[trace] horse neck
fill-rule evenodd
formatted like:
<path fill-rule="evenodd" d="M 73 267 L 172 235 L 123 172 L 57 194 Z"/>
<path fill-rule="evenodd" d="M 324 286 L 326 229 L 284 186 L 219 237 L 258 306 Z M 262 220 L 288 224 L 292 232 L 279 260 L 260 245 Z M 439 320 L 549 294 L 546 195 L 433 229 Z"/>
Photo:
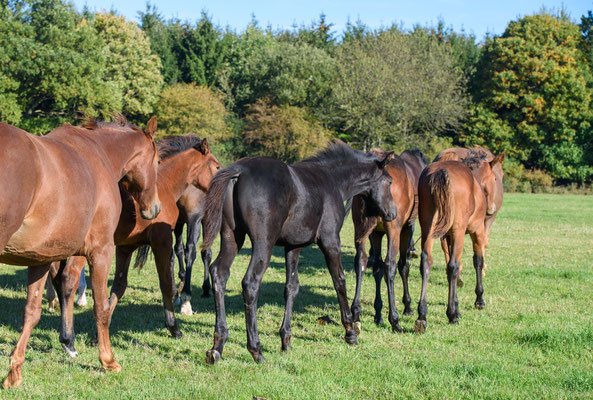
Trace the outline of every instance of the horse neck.
<path fill-rule="evenodd" d="M 361 173 L 361 170 L 366 169 L 366 165 L 354 162 L 350 164 L 342 163 L 329 166 L 328 176 L 334 183 L 341 195 L 343 202 L 362 192 L 368 188 L 368 184 L 364 184 L 367 177 L 368 177 L 366 173 Z"/>
<path fill-rule="evenodd" d="M 102 148 L 112 167 L 114 174 L 118 180 L 122 179 L 128 171 L 126 169 L 127 164 L 137 155 L 144 143 L 141 143 L 144 139 L 139 132 L 131 131 L 111 133 L 101 135 L 99 130 L 95 132 L 90 132 L 89 137 Z"/>
<path fill-rule="evenodd" d="M 158 172 L 158 176 L 159 182 L 166 184 L 177 202 L 189 185 L 189 175 L 194 162 L 195 164 L 194 156 L 191 149 L 174 155 L 161 161 Z"/>

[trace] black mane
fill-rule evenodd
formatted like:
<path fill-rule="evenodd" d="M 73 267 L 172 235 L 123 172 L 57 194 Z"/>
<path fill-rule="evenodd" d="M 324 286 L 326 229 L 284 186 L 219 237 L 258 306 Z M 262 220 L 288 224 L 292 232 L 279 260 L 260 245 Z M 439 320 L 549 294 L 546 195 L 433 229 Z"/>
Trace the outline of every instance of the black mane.
<path fill-rule="evenodd" d="M 160 159 L 162 160 L 184 151 L 202 143 L 203 139 L 194 134 L 188 134 L 190 135 L 178 136 L 170 136 L 163 139 L 158 142 L 157 147 Z"/>
<path fill-rule="evenodd" d="M 96 130 L 102 128 L 127 128 L 131 129 L 140 133 L 144 133 L 142 129 L 136 125 L 129 122 L 122 114 L 117 113 L 112 116 L 113 121 L 105 121 L 101 120 L 94 116 L 90 115 L 86 115 L 83 120 L 81 127 L 89 130 Z"/>
<path fill-rule="evenodd" d="M 352 148 L 343 142 L 339 141 L 333 141 L 326 148 L 321 150 L 315 155 L 300 161 L 303 163 L 307 162 L 327 164 L 328 163 L 333 163 L 342 161 L 345 162 L 350 162 L 354 160 L 362 162 L 366 162 L 377 158 L 372 155 L 367 154 L 363 152 Z"/>
<path fill-rule="evenodd" d="M 429 162 L 428 160 L 425 156 L 419 149 L 415 148 L 416 149 L 406 150 L 405 149 L 404 153 L 408 153 L 416 157 L 421 160 L 422 160 L 423 163 L 427 165 Z"/>
<path fill-rule="evenodd" d="M 477 150 L 473 148 L 471 148 L 470 147 L 468 156 L 463 159 L 462 160 L 462 161 L 465 165 L 471 169 L 474 169 L 479 167 L 481 163 L 485 161 L 486 159 L 486 155 L 484 152 Z"/>

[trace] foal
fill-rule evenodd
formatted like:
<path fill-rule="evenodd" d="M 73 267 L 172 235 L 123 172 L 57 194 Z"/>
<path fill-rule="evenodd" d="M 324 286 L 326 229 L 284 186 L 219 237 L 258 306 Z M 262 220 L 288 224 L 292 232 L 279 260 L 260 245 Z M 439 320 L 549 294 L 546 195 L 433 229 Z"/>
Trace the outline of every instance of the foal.
<path fill-rule="evenodd" d="M 297 266 L 300 253 L 304 247 L 316 242 L 324 255 L 339 301 L 342 323 L 345 327 L 347 343 L 358 343 L 347 302 L 345 280 L 341 259 L 340 232 L 346 212 L 344 202 L 360 193 L 389 221 L 396 217 L 397 211 L 389 189 L 391 179 L 384 169 L 394 153 L 389 153 L 382 159 L 352 149 L 344 143 L 332 143 L 316 156 L 290 166 L 279 160 L 267 157 L 245 158 L 222 170 L 216 175 L 208 192 L 203 247 L 210 247 L 222 224 L 220 253 L 210 268 L 216 311 L 216 322 L 213 348 L 206 353 L 206 362 L 213 363 L 220 359 L 228 334 L 226 323 L 224 296 L 232 262 L 244 243 L 245 235 L 249 235 L 253 248 L 250 263 L 242 282 L 246 318 L 247 348 L 256 362 L 264 360 L 257 330 L 257 303 L 263 275 L 269 264 L 273 247 L 279 245 L 285 248 L 287 282 L 285 288 L 286 311 L 280 332 L 283 350 L 288 350 L 290 343 L 292 306 L 299 287 Z"/>
<path fill-rule="evenodd" d="M 361 310 L 360 299 L 363 274 L 369 260 L 372 263 L 376 286 L 375 303 L 375 323 L 382 324 L 383 320 L 381 314 L 382 307 L 381 292 L 381 281 L 384 275 L 388 290 L 389 312 L 389 320 L 393 331 L 402 332 L 399 323 L 399 318 L 395 304 L 394 281 L 396 273 L 395 258 L 399 250 L 399 259 L 397 266 L 401 276 L 404 290 L 403 301 L 405 307 L 404 315 L 412 315 L 411 300 L 408 287 L 408 276 L 409 272 L 408 253 L 413 244 L 412 238 L 414 225 L 417 214 L 417 185 L 419 174 L 428 162 L 420 150 L 403 152 L 402 157 L 395 156 L 385 168 L 392 179 L 390 190 L 398 211 L 397 218 L 389 222 L 383 221 L 378 213 L 359 196 L 353 198 L 352 215 L 355 232 L 355 244 L 356 252 L 354 266 L 356 277 L 356 291 L 351 308 L 356 334 L 360 333 L 361 326 L 360 317 Z M 384 263 L 381 254 L 381 243 L 383 234 L 387 234 L 387 256 Z M 367 258 L 365 247 L 369 235 L 371 239 L 371 259 Z M 385 154 L 382 150 L 376 149 L 371 152 L 380 157 Z"/>
<path fill-rule="evenodd" d="M 427 301 L 427 285 L 432 263 L 432 249 L 434 239 L 446 237 L 449 256 L 447 264 L 447 274 L 449 285 L 447 313 L 450 323 L 457 323 L 460 316 L 457 297 L 457 281 L 460 269 L 460 263 L 465 233 L 469 233 L 472 240 L 474 254 L 473 261 L 476 272 L 476 308 L 481 309 L 485 306 L 483 298 L 482 271 L 484 260 L 484 251 L 488 238 L 484 222 L 486 215 L 492 215 L 496 210 L 494 195 L 496 182 L 493 168 L 504 160 L 504 152 L 489 162 L 485 160 L 485 156 L 474 151 L 462 162 L 456 161 L 441 161 L 430 164 L 421 174 L 419 182 L 419 218 L 422 234 L 422 249 L 420 270 L 422 278 L 422 286 L 420 300 L 418 306 L 418 318 L 415 324 L 415 332 L 422 333 L 426 330 Z"/>
<path fill-rule="evenodd" d="M 120 193 L 123 206 L 118 225 L 114 235 L 116 247 L 116 269 L 109 304 L 109 320 L 127 287 L 127 279 L 132 253 L 140 247 L 135 265 L 141 267 L 147 259 L 149 246 L 153 251 L 163 299 L 166 326 L 173 337 L 180 338 L 182 335 L 178 328 L 173 309 L 174 283 L 173 271 L 170 264 L 170 257 L 172 242 L 172 230 L 178 216 L 176 203 L 189 184 L 205 190 L 209 187 L 212 177 L 220 167 L 220 163 L 211 152 L 207 140 L 188 135 L 167 138 L 158 143 L 158 149 L 161 160 L 158 170 L 157 188 L 162 204 L 162 210 L 159 216 L 151 221 L 146 221 L 138 217 L 138 204 L 124 186 L 120 184 Z M 65 288 L 62 298 L 62 326 L 61 339 L 65 349 L 71 356 L 75 356 L 72 307 L 74 295 L 81 269 L 86 261 L 82 257 L 71 257 L 65 267 L 61 281 Z"/>

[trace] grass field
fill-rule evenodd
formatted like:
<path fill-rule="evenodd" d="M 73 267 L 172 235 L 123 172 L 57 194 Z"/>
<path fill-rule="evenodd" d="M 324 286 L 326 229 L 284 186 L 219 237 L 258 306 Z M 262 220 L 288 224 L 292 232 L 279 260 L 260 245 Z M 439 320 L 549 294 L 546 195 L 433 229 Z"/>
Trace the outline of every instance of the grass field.
<path fill-rule="evenodd" d="M 24 398 L 170 398 L 224 398 L 251 399 L 254 395 L 271 399 L 366 398 L 593 398 L 593 196 L 533 195 L 509 194 L 495 222 L 487 255 L 489 270 L 484 281 L 486 308 L 480 312 L 473 308 L 475 275 L 471 261 L 471 244 L 468 236 L 463 257 L 465 286 L 458 292 L 462 318 L 457 326 L 449 326 L 445 313 L 447 288 L 442 252 L 435 247 L 435 262 L 429 286 L 428 330 L 423 336 L 412 333 L 416 316 L 402 317 L 403 334 L 393 334 L 389 325 L 379 327 L 373 324 L 374 279 L 367 273 L 363 283 L 363 331 L 356 347 L 345 344 L 343 326 L 317 325 L 317 318 L 326 315 L 339 322 L 340 318 L 336 295 L 319 249 L 310 248 L 302 252 L 299 266 L 301 289 L 296 301 L 292 329 L 292 352 L 281 353 L 278 333 L 284 310 L 283 289 L 284 277 L 283 250 L 276 249 L 261 292 L 258 323 L 266 362 L 256 366 L 246 348 L 245 326 L 240 282 L 250 257 L 249 242 L 234 262 L 227 292 L 227 315 L 230 336 L 222 361 L 214 367 L 205 364 L 204 357 L 212 342 L 214 315 L 213 299 L 200 299 L 201 271 L 194 277 L 193 317 L 178 316 L 184 337 L 174 341 L 165 328 L 154 263 L 130 274 L 130 285 L 113 318 L 111 332 L 113 350 L 124 371 L 118 374 L 106 374 L 99 368 L 98 350 L 89 345 L 95 331 L 91 308 L 75 310 L 78 358 L 70 359 L 62 350 L 58 340 L 59 317 L 45 310 L 31 338 L 23 370 L 24 387 L 0 393 L 1 399 Z M 1 265 L 0 270 L 0 373 L 7 373 L 9 355 L 18 338 L 25 299 L 26 269 Z M 355 279 L 352 270 L 354 252 L 352 223 L 349 217 L 342 232 L 343 262 L 347 272 L 348 296 L 352 300 Z M 417 259 L 413 261 L 410 283 L 414 310 L 418 299 L 420 283 Z M 402 313 L 400 276 L 396 280 L 397 308 Z"/>

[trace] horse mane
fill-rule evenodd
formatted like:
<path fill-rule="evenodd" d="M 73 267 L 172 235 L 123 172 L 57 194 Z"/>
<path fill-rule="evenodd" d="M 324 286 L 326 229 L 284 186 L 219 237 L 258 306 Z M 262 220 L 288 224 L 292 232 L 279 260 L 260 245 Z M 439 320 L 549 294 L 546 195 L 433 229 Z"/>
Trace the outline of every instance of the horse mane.
<path fill-rule="evenodd" d="M 367 162 L 373 157 L 361 151 L 353 149 L 345 143 L 339 140 L 335 140 L 329 144 L 326 148 L 321 150 L 315 155 L 300 161 L 303 162 L 311 162 L 325 164 L 343 161 L 344 162 L 350 162 L 353 160 Z"/>
<path fill-rule="evenodd" d="M 204 139 L 201 138 L 194 134 L 190 134 L 182 136 L 170 136 L 165 138 L 161 140 L 157 143 L 157 148 L 161 161 L 174 155 L 196 146 L 202 143 Z"/>
<path fill-rule="evenodd" d="M 430 164 L 429 163 L 429 162 L 425 155 L 419 149 L 415 148 L 410 150 L 406 150 L 401 154 L 406 153 L 410 154 L 413 156 L 419 159 L 426 165 Z"/>
<path fill-rule="evenodd" d="M 112 121 L 105 121 L 101 120 L 94 116 L 88 114 L 84 116 L 82 123 L 80 127 L 90 130 L 96 130 L 102 128 L 114 128 L 118 129 L 123 128 L 127 128 L 131 129 L 140 133 L 144 133 L 142 129 L 136 125 L 129 122 L 125 116 L 120 113 L 116 113 L 112 115 Z"/>
<path fill-rule="evenodd" d="M 461 158 L 461 162 L 471 169 L 478 168 L 482 162 L 486 161 L 486 153 L 480 148 L 470 148 L 468 156 L 462 159 Z"/>

